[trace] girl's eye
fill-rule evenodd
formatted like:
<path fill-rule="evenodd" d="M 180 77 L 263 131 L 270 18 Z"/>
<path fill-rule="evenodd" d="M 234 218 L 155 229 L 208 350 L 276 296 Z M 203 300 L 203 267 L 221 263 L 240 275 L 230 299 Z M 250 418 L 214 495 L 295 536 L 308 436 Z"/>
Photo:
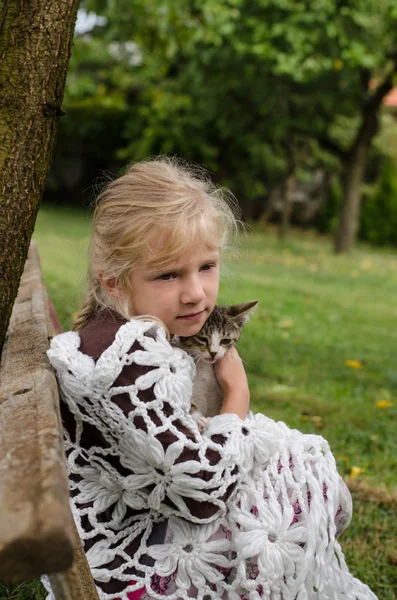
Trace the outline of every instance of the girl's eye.
<path fill-rule="evenodd" d="M 221 339 L 221 345 L 228 345 L 232 343 L 232 340 L 227 338 L 223 338 L 225 339 Z"/>
<path fill-rule="evenodd" d="M 176 277 L 176 274 L 174 273 L 167 273 L 160 275 L 155 279 L 167 281 L 172 279 Z"/>
<path fill-rule="evenodd" d="M 207 271 L 209 270 L 215 266 L 214 264 L 206 264 L 201 267 L 201 270 Z"/>

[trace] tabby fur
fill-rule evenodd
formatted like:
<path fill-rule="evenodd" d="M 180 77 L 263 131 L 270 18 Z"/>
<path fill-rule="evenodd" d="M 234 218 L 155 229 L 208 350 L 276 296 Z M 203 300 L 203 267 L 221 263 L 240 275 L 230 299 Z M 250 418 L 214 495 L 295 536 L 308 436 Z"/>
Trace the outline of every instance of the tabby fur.
<path fill-rule="evenodd" d="M 187 337 L 175 336 L 173 340 L 174 344 L 188 352 L 195 361 L 197 370 L 194 382 L 192 401 L 192 415 L 201 429 L 207 424 L 210 417 L 219 414 L 223 401 L 223 391 L 216 378 L 213 366 L 216 361 L 223 357 L 228 350 L 237 343 L 243 326 L 256 306 L 257 301 L 248 303 L 229 306 L 216 306 L 211 314 L 199 332 L 193 336 Z"/>

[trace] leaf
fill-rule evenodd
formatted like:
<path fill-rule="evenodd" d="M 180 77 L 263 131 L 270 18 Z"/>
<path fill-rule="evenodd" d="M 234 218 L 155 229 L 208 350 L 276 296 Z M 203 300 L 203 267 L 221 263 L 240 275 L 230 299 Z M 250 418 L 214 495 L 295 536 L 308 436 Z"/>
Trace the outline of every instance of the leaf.
<path fill-rule="evenodd" d="M 351 468 L 350 477 L 353 478 L 353 479 L 358 477 L 361 473 L 365 471 L 365 468 L 363 468 L 356 466 L 352 466 Z"/>
<path fill-rule="evenodd" d="M 381 399 L 377 399 L 376 402 L 376 407 L 380 409 L 387 408 L 393 406 L 393 402 L 390 400 Z"/>
<path fill-rule="evenodd" d="M 318 415 L 311 415 L 307 413 L 303 412 L 300 416 L 300 420 L 304 421 L 308 421 L 312 423 L 315 428 L 322 429 L 324 426 L 324 424 L 322 416 Z"/>
<path fill-rule="evenodd" d="M 358 369 L 358 370 L 363 368 L 363 364 L 358 360 L 352 359 L 353 360 L 348 360 L 345 362 L 345 366 L 350 367 L 348 368 Z"/>

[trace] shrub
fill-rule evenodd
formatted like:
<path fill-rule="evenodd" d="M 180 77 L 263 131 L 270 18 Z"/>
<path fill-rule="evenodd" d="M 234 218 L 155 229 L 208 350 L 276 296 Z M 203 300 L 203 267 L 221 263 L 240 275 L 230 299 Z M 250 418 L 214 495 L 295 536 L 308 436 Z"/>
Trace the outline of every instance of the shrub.
<path fill-rule="evenodd" d="M 363 198 L 359 235 L 360 239 L 367 241 L 374 245 L 380 246 L 389 245 L 397 246 L 397 170 L 394 161 L 389 157 L 385 157 L 381 170 L 377 184 L 367 188 Z"/>

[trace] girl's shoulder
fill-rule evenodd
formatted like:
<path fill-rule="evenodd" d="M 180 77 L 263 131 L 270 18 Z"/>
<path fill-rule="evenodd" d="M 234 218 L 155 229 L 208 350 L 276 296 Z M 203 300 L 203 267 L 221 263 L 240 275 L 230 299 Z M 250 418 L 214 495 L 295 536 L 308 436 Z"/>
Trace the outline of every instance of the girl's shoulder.
<path fill-rule="evenodd" d="M 71 331 L 59 334 L 52 340 L 48 354 L 51 360 L 55 352 L 69 358 L 76 357 L 84 357 L 96 363 L 104 357 L 115 353 L 121 357 L 133 350 L 152 350 L 154 340 L 162 347 L 162 351 L 167 353 L 167 347 L 171 353 L 173 350 L 168 341 L 165 329 L 156 321 L 132 318 L 129 321 L 111 309 L 101 310 L 81 331 Z"/>
<path fill-rule="evenodd" d="M 172 347 L 168 340 L 165 328 L 157 322 L 147 319 L 98 318 L 92 320 L 85 328 L 78 332 L 72 331 L 62 333 L 52 339 L 47 355 L 64 389 L 76 394 L 79 389 L 83 395 L 97 391 L 101 393 L 111 388 L 117 381 L 117 386 L 128 386 L 139 380 L 139 386 L 144 386 L 149 381 L 150 385 L 165 377 L 168 383 L 171 376 L 172 381 L 170 385 L 190 386 L 194 373 L 194 362 L 183 350 Z"/>
<path fill-rule="evenodd" d="M 128 322 L 125 318 L 115 311 L 108 309 L 104 309 L 97 314 L 79 333 L 80 341 L 80 351 L 85 354 L 91 357 L 96 361 L 101 355 L 114 341 L 117 333 L 122 326 Z"/>

